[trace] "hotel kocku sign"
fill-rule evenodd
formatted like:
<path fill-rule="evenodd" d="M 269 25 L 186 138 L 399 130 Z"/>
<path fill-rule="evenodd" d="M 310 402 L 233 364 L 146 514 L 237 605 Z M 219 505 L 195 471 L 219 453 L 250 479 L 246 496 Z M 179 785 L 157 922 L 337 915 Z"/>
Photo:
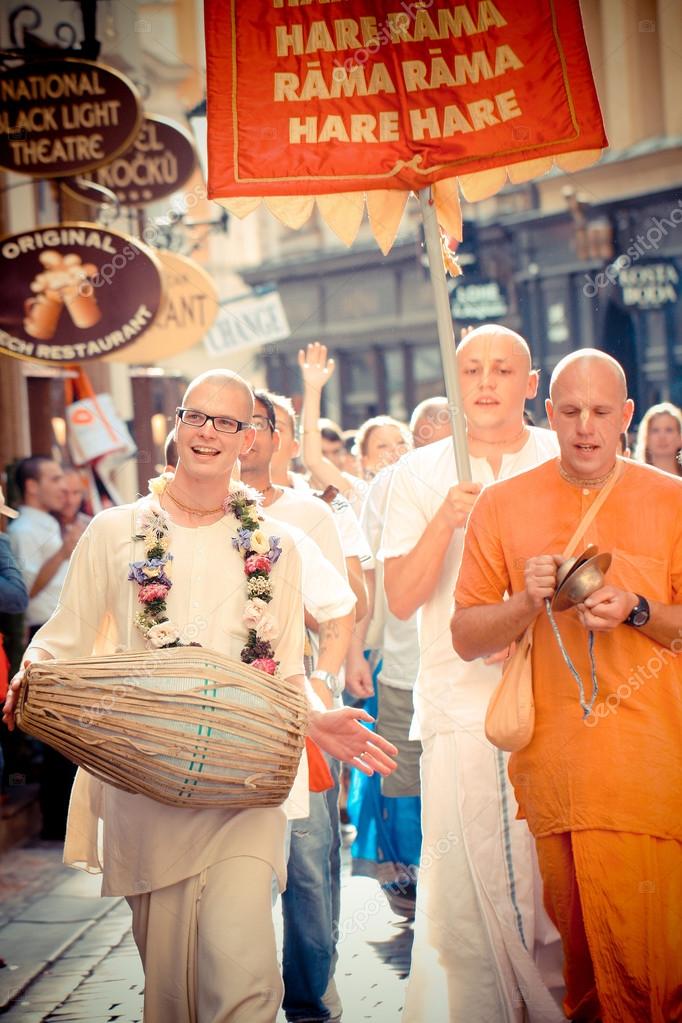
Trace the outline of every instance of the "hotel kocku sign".
<path fill-rule="evenodd" d="M 145 115 L 132 146 L 115 159 L 83 176 L 94 182 L 111 190 L 123 206 L 139 206 L 159 200 L 173 194 L 185 184 L 197 166 L 197 157 L 192 139 L 180 125 L 164 117 Z M 93 192 L 80 184 L 78 178 L 65 182 L 65 188 L 74 195 L 89 202 L 100 202 L 99 198 L 93 200 Z"/>
<path fill-rule="evenodd" d="M 20 358 L 51 363 L 86 361 L 120 349 L 139 339 L 154 321 L 162 301 L 162 281 L 159 263 L 149 248 L 136 239 L 95 224 L 73 222 L 38 228 L 0 240 L 0 307 L 4 311 L 0 333 L 0 351 Z"/>
<path fill-rule="evenodd" d="M 128 146 L 137 134 L 142 114 L 139 95 L 131 82 L 117 70 L 85 60 L 64 59 L 28 63 L 16 68 L 5 69 L 0 77 L 0 167 L 16 172 L 45 178 L 78 174 L 110 161 Z"/>

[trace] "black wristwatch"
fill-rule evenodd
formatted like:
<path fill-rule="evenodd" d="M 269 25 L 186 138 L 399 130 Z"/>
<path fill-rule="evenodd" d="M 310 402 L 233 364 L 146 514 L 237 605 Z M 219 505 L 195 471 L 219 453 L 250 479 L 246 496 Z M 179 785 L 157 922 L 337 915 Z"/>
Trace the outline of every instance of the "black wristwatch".
<path fill-rule="evenodd" d="M 648 623 L 650 616 L 650 609 L 648 601 L 643 596 L 636 594 L 637 598 L 637 602 L 634 606 L 626 619 L 624 620 L 624 624 L 632 626 L 639 629 Z"/>

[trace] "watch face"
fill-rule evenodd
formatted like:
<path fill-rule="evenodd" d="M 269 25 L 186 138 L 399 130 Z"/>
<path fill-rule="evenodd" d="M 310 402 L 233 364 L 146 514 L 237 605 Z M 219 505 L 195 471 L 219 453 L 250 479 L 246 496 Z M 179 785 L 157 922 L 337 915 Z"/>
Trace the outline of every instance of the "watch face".
<path fill-rule="evenodd" d="M 635 627 L 640 627 L 646 624 L 649 618 L 649 614 L 645 609 L 640 609 L 633 615 L 632 622 Z"/>

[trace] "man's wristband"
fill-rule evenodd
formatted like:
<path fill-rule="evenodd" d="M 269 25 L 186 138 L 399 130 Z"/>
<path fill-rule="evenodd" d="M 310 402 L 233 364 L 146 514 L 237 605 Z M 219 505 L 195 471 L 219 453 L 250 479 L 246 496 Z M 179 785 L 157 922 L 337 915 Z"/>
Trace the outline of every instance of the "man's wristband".
<path fill-rule="evenodd" d="M 318 669 L 311 673 L 310 678 L 321 681 L 327 688 L 333 697 L 337 697 L 341 695 L 344 687 L 342 681 L 335 674 Z"/>

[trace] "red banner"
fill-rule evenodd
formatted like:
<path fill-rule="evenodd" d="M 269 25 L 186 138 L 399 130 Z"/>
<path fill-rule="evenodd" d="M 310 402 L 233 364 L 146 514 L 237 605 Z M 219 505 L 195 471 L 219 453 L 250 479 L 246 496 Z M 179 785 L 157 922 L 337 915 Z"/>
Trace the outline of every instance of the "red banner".
<path fill-rule="evenodd" d="M 585 43 L 578 0 L 502 0 L 448 4 L 440 0 L 256 0 L 205 0 L 208 89 L 209 196 L 216 197 L 308 194 L 390 188 L 415 190 L 435 180 L 577 150 L 598 150 L 607 144 Z"/>

